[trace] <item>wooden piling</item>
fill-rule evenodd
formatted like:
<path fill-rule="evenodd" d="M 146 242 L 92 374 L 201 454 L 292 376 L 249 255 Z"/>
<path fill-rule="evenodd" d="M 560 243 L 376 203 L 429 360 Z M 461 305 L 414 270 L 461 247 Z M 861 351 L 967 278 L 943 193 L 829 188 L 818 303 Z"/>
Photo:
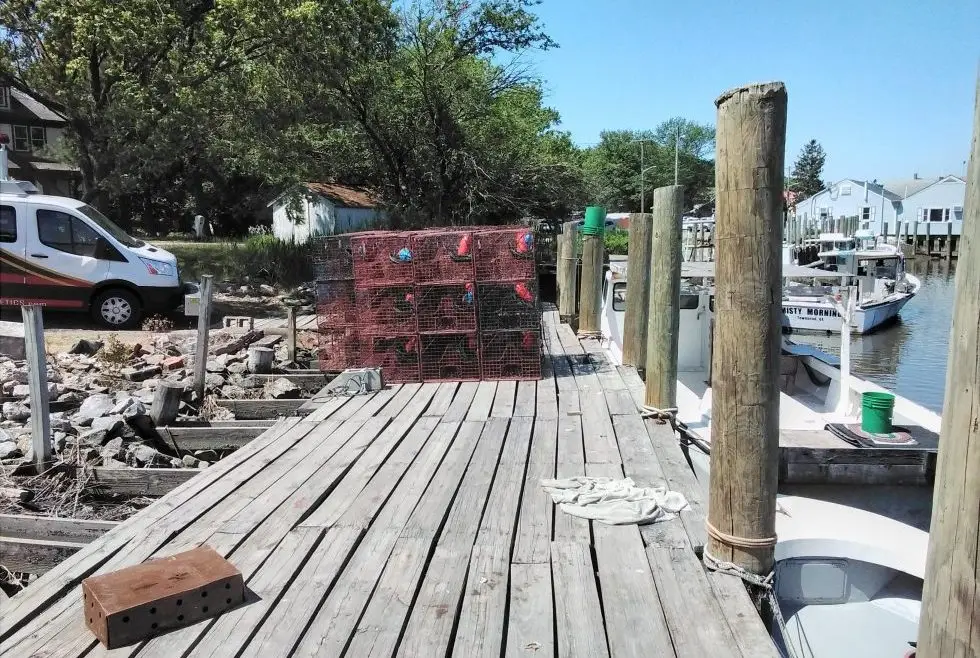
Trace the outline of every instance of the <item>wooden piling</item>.
<path fill-rule="evenodd" d="M 623 334 L 623 364 L 639 367 L 644 367 L 646 363 L 647 331 L 647 321 L 650 284 L 652 215 L 648 213 L 632 213 L 629 218 L 628 279 Z"/>
<path fill-rule="evenodd" d="M 578 334 L 585 336 L 598 334 L 600 330 L 600 315 L 604 252 L 603 235 L 600 233 L 596 235 L 583 235 L 582 244 L 582 266 L 579 321 Z"/>
<path fill-rule="evenodd" d="M 566 323 L 575 315 L 576 305 L 577 271 L 578 267 L 575 240 L 575 225 L 571 222 L 566 222 L 562 226 L 558 244 L 557 283 L 559 291 L 559 312 L 561 320 Z"/>
<path fill-rule="evenodd" d="M 183 384 L 164 381 L 159 381 L 155 389 L 150 411 L 150 416 L 156 426 L 163 426 L 171 424 L 176 419 L 183 392 Z"/>
<path fill-rule="evenodd" d="M 927 256 L 931 256 L 933 249 L 932 241 L 932 237 L 931 222 L 927 220 L 925 223 L 925 244 L 924 251 Z"/>
<path fill-rule="evenodd" d="M 917 658 L 944 658 L 948 656 L 976 656 L 978 649 L 978 620 L 980 616 L 977 575 L 980 562 L 977 547 L 980 540 L 980 512 L 976 503 L 980 498 L 980 389 L 977 385 L 980 360 L 980 79 L 978 75 L 976 95 L 971 156 L 968 171 L 956 282 L 956 293 L 935 481 L 943 484 L 934 488 L 933 508 L 918 634 Z"/>
<path fill-rule="evenodd" d="M 200 285 L 200 299 L 197 334 L 197 339 L 194 368 L 193 388 L 197 395 L 197 400 L 199 404 L 203 399 L 205 388 L 206 366 L 208 355 L 208 342 L 212 295 L 212 275 L 202 275 Z"/>
<path fill-rule="evenodd" d="M 896 246 L 900 248 L 901 243 L 900 239 L 901 223 L 896 216 L 895 229 L 895 242 Z"/>
<path fill-rule="evenodd" d="M 704 554 L 761 576 L 771 572 L 774 562 L 776 495 L 778 471 L 779 369 L 782 278 L 780 209 L 783 189 L 787 95 L 783 83 L 755 84 L 725 92 L 717 101 L 716 188 L 716 266 L 715 331 L 712 361 L 712 440 L 708 526 L 709 541 Z"/>
<path fill-rule="evenodd" d="M 946 235 L 944 245 L 944 258 L 947 260 L 951 260 L 952 256 L 952 243 L 953 239 L 952 222 L 946 222 Z"/>
<path fill-rule="evenodd" d="M 911 225 L 911 242 L 912 248 L 911 252 L 914 258 L 918 251 L 918 220 L 912 220 Z"/>
<path fill-rule="evenodd" d="M 31 425 L 33 460 L 38 473 L 44 471 L 52 458 L 49 399 L 42 311 L 42 307 L 37 305 L 21 306 L 24 327 L 25 351 L 28 368 L 28 384 L 30 397 Z"/>
<path fill-rule="evenodd" d="M 683 201 L 684 187 L 675 185 L 655 189 L 653 196 L 653 227 L 648 306 L 645 388 L 645 406 L 661 410 L 676 408 L 681 251 Z"/>
<path fill-rule="evenodd" d="M 287 362 L 291 364 L 296 363 L 296 306 L 290 305 L 286 307 L 287 313 L 287 332 L 286 336 Z"/>

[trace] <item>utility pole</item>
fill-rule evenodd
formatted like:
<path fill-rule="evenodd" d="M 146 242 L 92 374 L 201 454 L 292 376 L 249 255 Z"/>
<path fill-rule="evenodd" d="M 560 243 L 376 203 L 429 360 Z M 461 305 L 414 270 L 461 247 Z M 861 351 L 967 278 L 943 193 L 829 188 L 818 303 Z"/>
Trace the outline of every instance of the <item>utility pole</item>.
<path fill-rule="evenodd" d="M 709 483 L 708 543 L 703 554 L 706 566 L 725 571 L 724 563 L 763 578 L 772 572 L 774 561 L 779 429 L 779 374 L 781 331 L 782 263 L 782 202 L 787 102 L 785 86 L 780 82 L 740 86 L 721 95 L 717 101 L 716 191 L 717 205 L 715 231 L 716 267 L 715 322 L 711 370 L 712 388 L 712 419 L 711 464 Z"/>
<path fill-rule="evenodd" d="M 674 186 L 679 186 L 679 150 L 680 128 L 679 124 L 676 129 L 675 138 L 675 163 L 674 171 L 675 175 Z"/>
<path fill-rule="evenodd" d="M 980 650 L 977 631 L 980 617 L 980 601 L 977 597 L 978 539 L 980 524 L 977 502 L 980 497 L 980 390 L 977 386 L 980 360 L 980 194 L 980 78 L 978 74 L 971 155 L 968 171 L 955 287 L 956 293 L 947 370 L 945 401 L 941 426 L 930 531 L 917 646 L 917 658 L 945 658 L 949 656 L 976 656 Z"/>
<path fill-rule="evenodd" d="M 640 172 L 640 212 L 641 214 L 645 212 L 645 183 L 644 179 L 646 171 L 649 169 L 645 167 L 644 150 L 643 146 L 645 141 L 650 141 L 644 138 L 631 140 L 634 142 L 638 142 L 640 145 L 641 163 Z M 653 168 L 652 164 L 650 168 Z"/>

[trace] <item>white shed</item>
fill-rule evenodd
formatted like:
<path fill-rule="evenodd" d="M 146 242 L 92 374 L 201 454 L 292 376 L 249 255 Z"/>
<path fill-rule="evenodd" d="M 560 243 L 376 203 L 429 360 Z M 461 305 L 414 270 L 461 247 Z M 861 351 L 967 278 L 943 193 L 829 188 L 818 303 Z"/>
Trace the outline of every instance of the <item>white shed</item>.
<path fill-rule="evenodd" d="M 378 207 L 376 197 L 371 191 L 364 188 L 325 183 L 310 182 L 302 184 L 299 198 L 285 192 L 270 203 L 273 213 L 273 234 L 281 240 L 305 243 L 311 235 L 327 235 L 371 228 L 385 221 L 387 217 Z"/>

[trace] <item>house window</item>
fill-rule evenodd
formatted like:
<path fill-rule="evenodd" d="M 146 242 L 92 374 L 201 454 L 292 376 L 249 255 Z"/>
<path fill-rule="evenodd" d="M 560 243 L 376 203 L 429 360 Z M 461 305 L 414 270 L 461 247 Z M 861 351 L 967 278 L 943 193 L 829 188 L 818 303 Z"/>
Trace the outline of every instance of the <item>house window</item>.
<path fill-rule="evenodd" d="M 864 206 L 861 210 L 861 217 L 862 221 L 870 221 L 874 219 L 874 207 L 870 206 Z"/>
<path fill-rule="evenodd" d="M 30 137 L 29 128 L 26 126 L 15 126 L 13 128 L 13 147 L 15 151 L 30 151 Z"/>
<path fill-rule="evenodd" d="M 4 86 L 0 86 L 0 109 L 10 109 L 10 103 L 9 88 Z"/>
<path fill-rule="evenodd" d="M 948 209 L 940 208 L 919 208 L 918 220 L 922 221 L 937 222 L 948 221 L 949 215 Z"/>
<path fill-rule="evenodd" d="M 822 221 L 830 219 L 830 208 L 821 208 L 819 212 L 819 219 Z"/>
<path fill-rule="evenodd" d="M 99 235 L 80 219 L 62 212 L 40 209 L 36 212 L 38 235 L 40 242 L 54 249 L 81 256 L 95 257 L 99 239 Z"/>
<path fill-rule="evenodd" d="M 30 129 L 30 141 L 32 150 L 39 150 L 44 148 L 46 144 L 46 131 L 44 127 L 32 127 Z"/>

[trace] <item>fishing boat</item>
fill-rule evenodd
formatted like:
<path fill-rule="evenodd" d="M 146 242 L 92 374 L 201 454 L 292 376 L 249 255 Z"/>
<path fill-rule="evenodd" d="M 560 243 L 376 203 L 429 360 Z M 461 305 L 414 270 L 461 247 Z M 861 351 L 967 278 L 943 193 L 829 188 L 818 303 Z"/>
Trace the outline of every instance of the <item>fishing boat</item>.
<path fill-rule="evenodd" d="M 904 255 L 896 246 L 885 243 L 877 243 L 874 235 L 867 231 L 859 231 L 852 238 L 839 233 L 824 233 L 819 236 L 818 262 L 808 265 L 812 269 L 840 275 L 842 283 L 854 288 L 855 306 L 850 325 L 851 330 L 858 334 L 866 334 L 895 319 L 903 307 L 915 296 L 921 285 L 918 278 L 906 272 Z M 827 278 L 820 274 L 809 284 L 791 281 L 783 289 L 783 327 L 789 331 L 841 333 L 842 319 L 832 299 L 839 292 L 820 282 Z M 791 251 L 784 248 L 784 267 L 790 265 Z"/>
<path fill-rule="evenodd" d="M 928 520 L 910 518 L 914 500 L 928 494 L 927 487 L 890 488 L 882 505 L 869 504 L 871 498 L 883 495 L 873 487 L 858 484 L 817 488 L 813 491 L 782 493 L 777 497 L 775 592 L 782 621 L 774 626 L 773 639 L 786 655 L 795 658 L 891 658 L 904 655 L 917 635 L 928 538 Z M 850 373 L 850 326 L 858 303 L 846 295 L 828 301 L 843 320 L 840 358 L 782 337 L 780 364 L 780 437 L 835 428 L 860 427 L 862 393 L 887 391 Z M 676 420 L 694 472 L 707 490 L 711 445 L 711 335 L 713 324 L 713 263 L 683 263 L 680 307 Z M 626 263 L 611 263 L 604 284 L 601 329 L 612 361 L 621 363 L 626 291 Z M 919 435 L 938 436 L 940 415 L 896 394 L 893 413 L 895 425 L 916 429 Z"/>

